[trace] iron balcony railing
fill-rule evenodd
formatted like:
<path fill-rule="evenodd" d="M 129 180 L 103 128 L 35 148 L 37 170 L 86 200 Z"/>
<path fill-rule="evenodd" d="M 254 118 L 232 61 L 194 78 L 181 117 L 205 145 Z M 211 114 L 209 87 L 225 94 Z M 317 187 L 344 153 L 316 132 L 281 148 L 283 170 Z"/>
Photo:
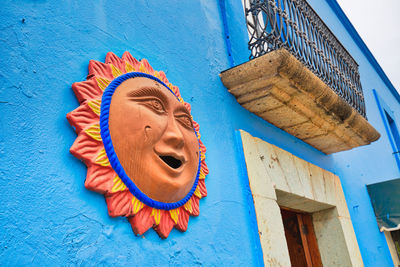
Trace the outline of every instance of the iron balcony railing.
<path fill-rule="evenodd" d="M 244 0 L 248 31 L 250 36 L 248 46 L 251 51 L 250 59 L 256 58 L 276 49 L 285 48 L 321 79 L 341 97 L 361 114 L 366 118 L 364 97 L 360 81 L 360 76 L 358 70 L 358 65 L 356 62 L 328 28 L 322 20 L 305 0 Z"/>

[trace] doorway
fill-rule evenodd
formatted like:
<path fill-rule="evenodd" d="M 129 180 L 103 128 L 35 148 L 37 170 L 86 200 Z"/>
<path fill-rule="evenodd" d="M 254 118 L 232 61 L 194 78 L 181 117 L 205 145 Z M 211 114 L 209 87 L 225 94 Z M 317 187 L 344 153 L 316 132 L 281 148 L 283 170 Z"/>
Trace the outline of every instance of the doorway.
<path fill-rule="evenodd" d="M 285 235 L 289 252 L 290 259 L 292 266 L 301 267 L 321 267 L 322 263 L 314 230 L 311 214 L 305 213 L 282 207 L 280 207 L 284 228 Z"/>

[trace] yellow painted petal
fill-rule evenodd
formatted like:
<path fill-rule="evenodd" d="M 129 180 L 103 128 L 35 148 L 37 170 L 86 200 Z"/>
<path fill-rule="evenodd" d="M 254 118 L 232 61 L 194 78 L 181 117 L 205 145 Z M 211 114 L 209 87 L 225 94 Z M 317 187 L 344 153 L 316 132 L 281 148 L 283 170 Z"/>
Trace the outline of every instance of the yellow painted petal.
<path fill-rule="evenodd" d="M 143 63 L 141 63 L 139 68 L 139 72 L 145 73 L 149 74 L 149 72 L 146 67 L 145 67 Z"/>
<path fill-rule="evenodd" d="M 172 219 L 175 223 L 176 224 L 178 223 L 179 213 L 179 208 L 175 209 L 169 211 Z"/>
<path fill-rule="evenodd" d="M 92 125 L 87 129 L 85 131 L 89 136 L 95 140 L 99 141 L 103 141 L 102 140 L 100 133 L 100 128 L 99 124 L 96 124 Z"/>
<path fill-rule="evenodd" d="M 115 78 L 116 78 L 122 75 L 123 73 L 118 68 L 111 64 L 110 63 L 112 70 L 112 74 L 114 77 Z"/>
<path fill-rule="evenodd" d="M 98 164 L 100 164 L 102 166 L 109 166 L 110 164 L 104 148 L 99 152 L 99 153 L 97 157 L 95 162 Z"/>
<path fill-rule="evenodd" d="M 192 213 L 192 201 L 190 198 L 189 201 L 184 204 L 184 208 L 190 213 Z"/>
<path fill-rule="evenodd" d="M 101 100 L 100 99 L 98 100 L 93 100 L 88 102 L 89 107 L 90 107 L 95 114 L 100 115 Z"/>
<path fill-rule="evenodd" d="M 97 77 L 96 80 L 100 89 L 103 91 L 106 89 L 110 82 L 110 80 L 103 78 Z"/>
<path fill-rule="evenodd" d="M 202 197 L 201 193 L 200 192 L 199 186 L 197 186 L 195 191 L 194 194 L 196 196 L 201 199 Z"/>
<path fill-rule="evenodd" d="M 143 208 L 144 204 L 135 197 L 132 198 L 133 213 L 135 214 L 137 213 Z"/>
<path fill-rule="evenodd" d="M 161 80 L 161 78 L 158 71 L 154 71 L 154 76 L 159 79 Z"/>
<path fill-rule="evenodd" d="M 115 191 L 124 191 L 126 188 L 125 184 L 121 183 L 119 185 L 115 187 Z"/>
<path fill-rule="evenodd" d="M 201 161 L 205 160 L 206 156 L 205 158 L 205 153 L 201 153 Z"/>
<path fill-rule="evenodd" d="M 161 214 L 160 210 L 153 208 L 152 211 L 151 215 L 154 217 L 155 223 L 157 226 L 160 222 L 161 218 Z"/>
<path fill-rule="evenodd" d="M 114 184 L 113 183 L 112 191 L 113 193 L 118 191 L 122 191 L 126 189 L 126 186 L 119 177 L 120 176 L 116 176 L 113 180 Z"/>
<path fill-rule="evenodd" d="M 135 71 L 134 67 L 127 62 L 126 63 L 125 68 L 127 72 L 134 72 Z"/>
<path fill-rule="evenodd" d="M 200 170 L 199 179 L 205 179 L 206 175 L 205 177 L 205 174 L 201 171 Z"/>

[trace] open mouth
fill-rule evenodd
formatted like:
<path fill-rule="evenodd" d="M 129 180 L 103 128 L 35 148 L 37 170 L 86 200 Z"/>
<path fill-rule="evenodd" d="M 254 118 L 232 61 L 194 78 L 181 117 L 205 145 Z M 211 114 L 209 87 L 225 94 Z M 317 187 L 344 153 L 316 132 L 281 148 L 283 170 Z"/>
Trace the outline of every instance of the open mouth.
<path fill-rule="evenodd" d="M 159 156 L 164 162 L 172 168 L 174 169 L 178 169 L 181 165 L 182 167 L 182 161 L 172 156 Z"/>

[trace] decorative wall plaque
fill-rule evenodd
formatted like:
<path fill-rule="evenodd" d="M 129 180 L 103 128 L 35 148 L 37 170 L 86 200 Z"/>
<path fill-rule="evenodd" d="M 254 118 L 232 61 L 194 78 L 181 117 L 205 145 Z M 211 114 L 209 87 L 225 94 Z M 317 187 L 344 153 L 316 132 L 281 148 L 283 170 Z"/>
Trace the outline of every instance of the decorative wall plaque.
<path fill-rule="evenodd" d="M 186 232 L 189 216 L 199 216 L 199 199 L 207 195 L 204 179 L 208 172 L 205 157 L 206 149 L 200 139 L 199 126 L 192 118 L 190 105 L 182 99 L 178 88 L 170 83 L 162 71 L 154 71 L 145 58 L 139 62 L 126 51 L 121 59 L 111 52 L 107 54 L 105 63 L 92 60 L 89 63 L 89 74 L 86 81 L 74 83 L 72 87 L 80 104 L 78 108 L 66 115 L 78 135 L 70 150 L 73 155 L 84 162 L 88 168 L 85 184 L 86 188 L 104 195 L 107 203 L 109 215 L 113 217 L 120 216 L 127 217 L 135 234 L 142 235 L 152 226 L 161 238 L 167 238 L 173 227 Z"/>

